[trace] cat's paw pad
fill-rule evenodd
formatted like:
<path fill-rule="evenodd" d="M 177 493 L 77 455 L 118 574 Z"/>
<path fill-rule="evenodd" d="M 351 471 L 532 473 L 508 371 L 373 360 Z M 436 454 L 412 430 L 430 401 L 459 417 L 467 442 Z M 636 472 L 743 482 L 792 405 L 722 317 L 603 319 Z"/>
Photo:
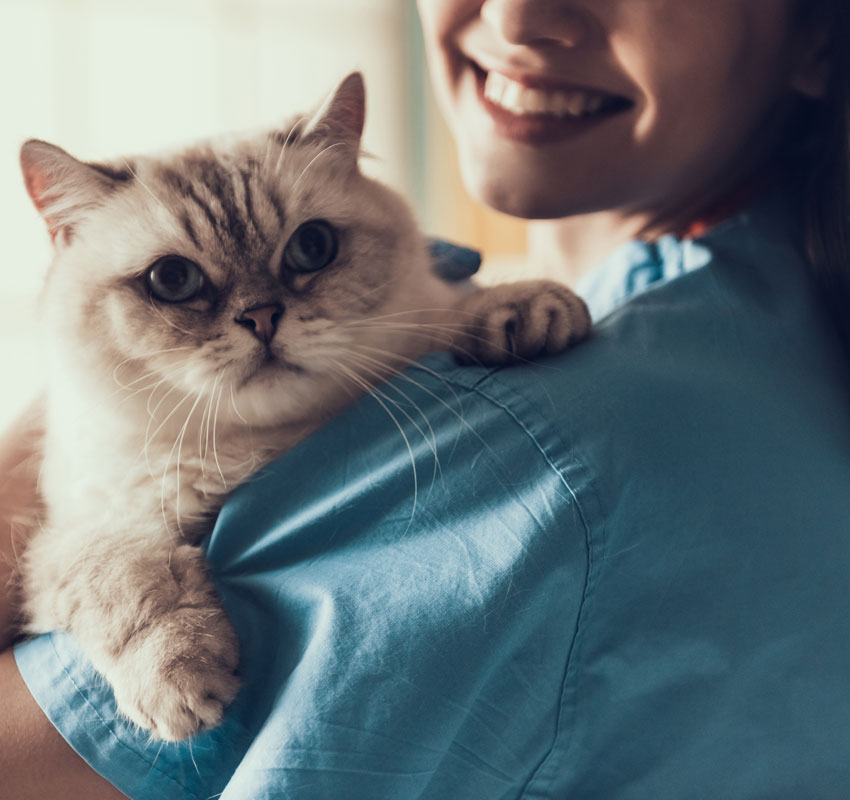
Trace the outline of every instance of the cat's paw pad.
<path fill-rule="evenodd" d="M 590 315 L 583 300 L 566 287 L 553 281 L 534 280 L 483 288 L 464 300 L 460 306 L 461 321 L 465 328 L 461 336 L 457 337 L 452 348 L 458 360 L 463 363 L 504 364 L 562 352 L 571 345 L 586 337 L 591 327 Z"/>

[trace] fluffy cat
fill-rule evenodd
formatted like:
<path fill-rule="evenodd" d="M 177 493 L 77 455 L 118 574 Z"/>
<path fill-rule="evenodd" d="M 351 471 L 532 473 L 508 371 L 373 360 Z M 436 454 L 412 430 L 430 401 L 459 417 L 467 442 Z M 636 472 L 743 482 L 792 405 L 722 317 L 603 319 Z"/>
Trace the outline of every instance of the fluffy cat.
<path fill-rule="evenodd" d="M 159 739 L 179 740 L 216 723 L 237 691 L 238 641 L 218 602 L 198 544 L 228 492 L 253 471 L 300 440 L 382 378 L 430 349 L 446 349 L 446 330 L 457 331 L 452 345 L 463 358 L 494 362 L 557 352 L 586 334 L 590 323 L 584 303 L 565 288 L 549 282 L 526 282 L 465 293 L 432 275 L 424 239 L 400 196 L 360 173 L 357 162 L 364 115 L 363 79 L 356 73 L 343 81 L 319 113 L 282 131 L 109 165 L 82 163 L 51 144 L 30 140 L 20 152 L 25 183 L 54 241 L 55 255 L 43 295 L 43 321 L 49 355 L 43 471 L 40 486 L 46 508 L 44 525 L 33 535 L 22 560 L 22 605 L 27 632 L 70 631 L 114 690 L 120 712 Z"/>

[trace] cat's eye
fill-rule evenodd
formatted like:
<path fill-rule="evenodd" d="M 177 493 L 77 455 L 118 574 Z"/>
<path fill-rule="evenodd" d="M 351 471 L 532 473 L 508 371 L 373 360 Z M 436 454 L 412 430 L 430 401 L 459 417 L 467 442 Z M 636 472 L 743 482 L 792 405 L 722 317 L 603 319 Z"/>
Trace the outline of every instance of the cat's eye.
<path fill-rule="evenodd" d="M 180 256 L 170 255 L 159 259 L 150 268 L 147 273 L 147 284 L 150 291 L 157 299 L 171 303 L 179 303 L 188 301 L 198 296 L 204 286 L 204 276 L 201 270 L 194 262 Z"/>
<path fill-rule="evenodd" d="M 328 223 L 322 220 L 314 220 L 302 224 L 293 234 L 287 243 L 283 256 L 284 263 L 293 270 L 300 272 L 312 272 L 322 269 L 327 266 L 335 259 L 338 252 L 338 242 L 336 230 Z"/>

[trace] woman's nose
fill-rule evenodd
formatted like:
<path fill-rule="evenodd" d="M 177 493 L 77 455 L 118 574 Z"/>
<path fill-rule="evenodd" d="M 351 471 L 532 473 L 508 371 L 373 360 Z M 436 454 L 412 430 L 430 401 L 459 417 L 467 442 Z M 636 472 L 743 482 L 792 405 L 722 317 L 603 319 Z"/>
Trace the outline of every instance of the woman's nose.
<path fill-rule="evenodd" d="M 564 0 L 485 0 L 480 11 L 481 17 L 500 34 L 503 39 L 512 44 L 529 45 L 547 42 L 557 43 L 562 46 L 575 47 L 581 45 L 590 33 L 590 22 L 584 12 L 573 4 Z"/>

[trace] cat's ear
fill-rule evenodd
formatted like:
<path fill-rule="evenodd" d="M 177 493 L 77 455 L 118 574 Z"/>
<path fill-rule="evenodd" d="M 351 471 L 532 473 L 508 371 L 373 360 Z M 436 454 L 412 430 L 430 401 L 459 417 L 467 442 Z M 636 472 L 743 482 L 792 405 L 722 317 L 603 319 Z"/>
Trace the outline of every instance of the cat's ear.
<path fill-rule="evenodd" d="M 365 117 L 365 87 L 361 72 L 354 72 L 344 79 L 301 131 L 299 137 L 301 141 L 317 140 L 332 145 L 340 145 L 350 150 L 356 159 L 359 152 Z"/>
<path fill-rule="evenodd" d="M 56 242 L 58 234 L 64 233 L 60 240 L 67 239 L 74 222 L 79 220 L 86 210 L 101 203 L 120 183 L 130 179 L 132 175 L 107 167 L 81 162 L 57 146 L 38 140 L 29 140 L 21 147 L 20 162 L 26 188 L 36 208 L 45 220 L 52 240 Z"/>

